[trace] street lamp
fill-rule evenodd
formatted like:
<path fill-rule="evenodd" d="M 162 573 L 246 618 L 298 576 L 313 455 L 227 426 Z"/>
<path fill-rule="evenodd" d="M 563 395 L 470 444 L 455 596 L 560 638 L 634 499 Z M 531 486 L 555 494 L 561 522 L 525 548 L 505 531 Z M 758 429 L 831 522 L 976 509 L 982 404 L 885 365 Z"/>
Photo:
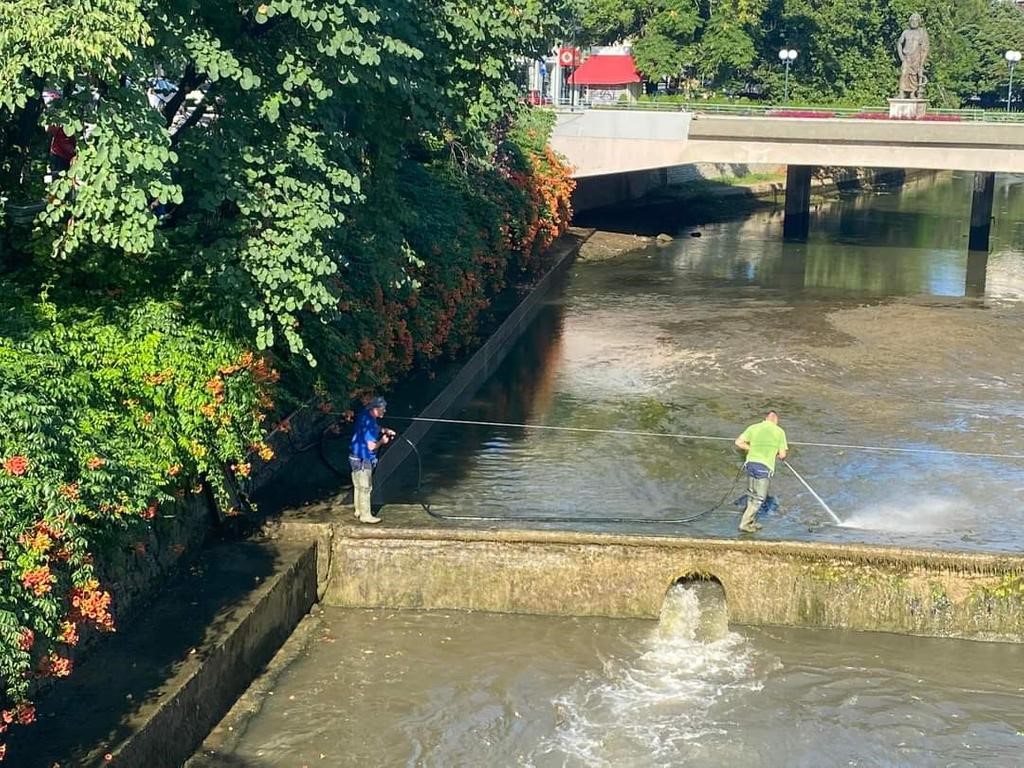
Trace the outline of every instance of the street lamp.
<path fill-rule="evenodd" d="M 788 84 L 790 67 L 799 54 L 795 49 L 787 49 L 783 48 L 778 53 L 779 59 L 785 64 L 785 81 L 784 102 L 788 104 Z"/>
<path fill-rule="evenodd" d="M 1009 66 L 1009 78 L 1007 104 L 1007 112 L 1011 112 L 1012 97 L 1013 77 L 1014 69 L 1017 63 L 1021 61 L 1022 53 L 1017 50 L 1007 50 L 1004 56 Z"/>

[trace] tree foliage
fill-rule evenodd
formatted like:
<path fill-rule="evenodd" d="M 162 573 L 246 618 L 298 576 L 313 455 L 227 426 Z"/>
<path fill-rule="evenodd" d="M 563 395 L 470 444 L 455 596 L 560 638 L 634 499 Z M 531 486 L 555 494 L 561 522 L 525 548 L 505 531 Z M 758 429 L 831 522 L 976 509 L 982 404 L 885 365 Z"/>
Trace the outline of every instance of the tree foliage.
<path fill-rule="evenodd" d="M 605 44 L 629 39 L 633 44 L 638 68 L 650 78 L 698 78 L 710 88 L 778 97 L 784 78 L 776 54 L 781 47 L 796 48 L 800 54 L 792 69 L 791 89 L 799 99 L 861 105 L 876 104 L 895 92 L 898 70 L 895 42 L 913 12 L 921 13 L 932 40 L 927 92 L 933 103 L 950 109 L 971 103 L 996 104 L 1005 97 L 1008 71 L 1003 55 L 1005 50 L 1024 46 L 1024 13 L 1005 0 L 862 0 L 840 3 L 829 0 L 671 0 L 671 4 L 686 21 L 667 34 L 659 22 L 669 4 L 615 3 L 605 0 L 578 0 L 577 13 L 584 41 Z"/>
<path fill-rule="evenodd" d="M 0 420 L 0 678 L 7 703 L 0 727 L 33 719 L 27 697 L 36 677 L 67 675 L 80 627 L 110 627 L 116 607 L 98 578 L 104 543 L 146 527 L 204 483 L 228 512 L 233 504 L 223 469 L 244 481 L 253 463 L 271 458 L 262 436 L 280 414 L 272 400 L 341 402 L 383 387 L 413 367 L 456 354 L 475 339 L 479 314 L 513 276 L 536 268 L 539 254 L 568 225 L 569 169 L 544 146 L 551 124 L 519 103 L 514 81 L 522 62 L 550 49 L 560 28 L 561 4 L 532 0 L 274 0 L 238 3 L 234 0 L 8 0 L 0 5 Z M 77 143 L 71 168 L 46 181 L 48 126 L 58 126 Z"/>

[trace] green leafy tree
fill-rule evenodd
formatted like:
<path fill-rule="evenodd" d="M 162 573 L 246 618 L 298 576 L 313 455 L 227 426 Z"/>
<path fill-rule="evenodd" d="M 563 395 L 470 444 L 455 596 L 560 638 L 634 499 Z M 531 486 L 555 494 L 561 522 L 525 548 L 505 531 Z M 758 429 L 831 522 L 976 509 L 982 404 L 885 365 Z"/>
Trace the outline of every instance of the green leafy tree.
<path fill-rule="evenodd" d="M 701 22 L 696 0 L 656 0 L 652 2 L 629 0 L 625 3 L 608 0 L 587 0 L 576 10 L 582 29 L 582 39 L 588 42 L 607 44 L 631 40 L 638 69 L 650 78 L 677 77 L 690 60 L 691 54 L 688 49 Z"/>
<path fill-rule="evenodd" d="M 474 340 L 479 314 L 509 278 L 537 267 L 537 255 L 568 225 L 569 170 L 544 148 L 549 127 L 527 121 L 514 81 L 523 63 L 549 50 L 562 26 L 560 3 L 535 0 L 269 0 L 101 0 L 63 3 L 9 0 L 0 7 L 0 415 L 0 576 L 0 729 L 33 718 L 28 696 L 35 676 L 68 674 L 79 627 L 110 628 L 113 598 L 98 581 L 134 537 L 143 537 L 202 487 L 232 512 L 231 475 L 243 483 L 254 465 L 273 456 L 262 436 L 284 412 L 273 399 L 345 410 L 351 398 L 382 387 L 414 366 L 457 353 Z M 49 126 L 58 126 L 76 142 L 72 166 L 45 183 Z M 43 90 L 59 91 L 60 99 L 45 104 Z"/>

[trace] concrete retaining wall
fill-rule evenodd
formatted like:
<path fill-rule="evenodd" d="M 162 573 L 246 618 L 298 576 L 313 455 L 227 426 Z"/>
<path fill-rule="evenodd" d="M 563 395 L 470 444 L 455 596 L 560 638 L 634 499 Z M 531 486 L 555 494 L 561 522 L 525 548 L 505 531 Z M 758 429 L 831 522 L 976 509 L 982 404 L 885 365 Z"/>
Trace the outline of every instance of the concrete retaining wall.
<path fill-rule="evenodd" d="M 234 617 L 223 617 L 227 620 L 214 635 L 217 640 L 207 646 L 201 663 L 171 683 L 177 683 L 172 695 L 166 697 L 137 730 L 114 753 L 116 765 L 126 768 L 153 768 L 179 766 L 187 759 L 290 635 L 302 617 L 308 613 L 315 600 L 316 549 L 310 546 L 274 574 L 265 589 L 259 592 Z"/>
<path fill-rule="evenodd" d="M 8 757 L 11 764 L 46 768 L 55 765 L 97 768 L 113 765 L 122 768 L 176 768 L 183 763 L 280 647 L 316 600 L 318 549 L 310 543 L 288 542 L 240 542 L 206 549 L 193 570 L 170 582 L 159 601 L 127 630 L 111 637 L 63 684 L 37 703 L 39 721 L 35 727 L 11 731 Z"/>
<path fill-rule="evenodd" d="M 514 344 L 529 326 L 555 290 L 560 286 L 565 274 L 591 231 L 578 230 L 563 236 L 552 248 L 548 257 L 553 265 L 485 343 L 465 364 L 449 385 L 418 415 L 422 418 L 445 418 L 460 407 L 495 371 L 508 354 Z M 412 452 L 406 440 L 418 445 L 435 425 L 430 422 L 412 422 L 408 428 L 403 430 L 401 436 L 383 455 L 374 473 L 374 502 L 378 504 L 385 483 Z"/>
<path fill-rule="evenodd" d="M 580 178 L 573 196 L 573 210 L 578 213 L 634 201 L 669 186 L 704 180 L 729 179 L 754 173 L 777 172 L 784 175 L 786 167 L 776 165 L 768 166 L 731 163 L 694 163 L 670 167 Z M 743 188 L 732 188 L 737 192 L 741 192 Z"/>
<path fill-rule="evenodd" d="M 440 530 L 369 530 L 339 525 L 335 530 L 326 603 L 337 606 L 475 610 L 548 615 L 593 615 L 613 617 L 657 617 L 667 589 L 677 580 L 695 575 L 715 577 L 725 587 L 730 621 L 740 624 L 839 628 L 985 640 L 1024 641 L 1024 557 L 965 554 L 800 543 L 686 539 L 551 532 Z"/>
<path fill-rule="evenodd" d="M 786 166 L 733 163 L 693 163 L 671 167 L 579 178 L 573 197 L 573 210 L 579 213 L 636 202 L 674 186 L 700 181 L 726 180 L 758 173 L 779 173 L 779 180 L 762 182 L 741 186 L 730 186 L 725 183 L 700 190 L 700 196 L 708 198 L 745 197 L 774 198 L 777 203 L 784 196 Z M 882 185 L 900 185 L 909 179 L 934 176 L 935 172 L 885 168 L 868 168 L 824 166 L 814 168 L 812 187 L 819 195 L 841 190 L 866 190 Z M 664 198 L 656 198 L 655 202 L 664 202 Z"/>

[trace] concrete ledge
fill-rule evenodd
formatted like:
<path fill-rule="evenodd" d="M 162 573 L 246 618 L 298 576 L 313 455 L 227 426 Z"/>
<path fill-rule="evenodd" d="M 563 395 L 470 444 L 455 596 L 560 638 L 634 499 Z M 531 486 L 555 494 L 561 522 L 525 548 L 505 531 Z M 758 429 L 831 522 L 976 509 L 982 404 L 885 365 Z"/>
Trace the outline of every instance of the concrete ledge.
<path fill-rule="evenodd" d="M 191 573 L 166 589 L 160 602 L 124 635 L 111 638 L 70 679 L 39 704 L 39 723 L 13 733 L 8 755 L 13 765 L 51 768 L 55 765 L 82 768 L 114 765 L 123 768 L 175 768 L 183 764 L 280 647 L 313 604 L 316 596 L 316 548 L 313 544 L 247 542 L 213 547 L 205 553 Z"/>
<path fill-rule="evenodd" d="M 957 121 L 898 121 L 865 119 L 793 118 L 742 116 L 714 116 L 697 114 L 690 128 L 688 138 L 700 140 L 725 141 L 764 141 L 851 144 L 904 144 L 908 146 L 980 148 L 993 148 L 1018 151 L 1024 148 L 1024 127 L 1018 124 Z"/>
<path fill-rule="evenodd" d="M 337 606 L 475 610 L 550 615 L 594 615 L 614 617 L 657 617 L 667 588 L 677 580 L 695 576 L 718 579 L 726 590 L 730 621 L 740 624 L 838 628 L 984 640 L 1024 642 L 1024 557 L 817 544 L 607 535 L 564 532 L 390 529 L 382 531 L 338 524 L 334 529 L 331 574 L 325 603 Z"/>

